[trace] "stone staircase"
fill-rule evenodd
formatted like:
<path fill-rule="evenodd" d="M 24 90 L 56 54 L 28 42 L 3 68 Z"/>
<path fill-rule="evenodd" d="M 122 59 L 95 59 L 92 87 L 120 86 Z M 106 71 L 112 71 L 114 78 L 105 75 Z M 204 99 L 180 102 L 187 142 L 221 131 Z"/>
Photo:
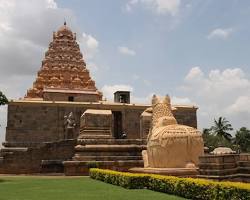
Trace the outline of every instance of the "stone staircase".
<path fill-rule="evenodd" d="M 91 167 L 96 167 L 123 171 L 127 171 L 129 168 L 136 167 L 143 167 L 143 162 L 141 152 L 142 150 L 146 149 L 146 141 L 141 139 L 104 139 L 78 139 L 77 145 L 75 147 L 75 154 L 71 161 L 64 161 L 64 171 L 66 175 L 84 175 L 88 174 L 88 169 Z"/>

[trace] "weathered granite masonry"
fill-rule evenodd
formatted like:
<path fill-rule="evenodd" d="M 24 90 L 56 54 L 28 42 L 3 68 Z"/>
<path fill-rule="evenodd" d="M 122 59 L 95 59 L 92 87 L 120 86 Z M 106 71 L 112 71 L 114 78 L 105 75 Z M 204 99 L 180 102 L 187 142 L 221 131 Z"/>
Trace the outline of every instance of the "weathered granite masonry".
<path fill-rule="evenodd" d="M 122 115 L 122 129 L 127 135 L 127 139 L 139 139 L 142 137 L 140 133 L 140 117 L 143 111 L 150 106 L 144 105 L 125 104 L 117 103 L 95 103 L 73 102 L 61 102 L 39 101 L 14 101 L 9 103 L 8 108 L 8 118 L 6 132 L 6 139 L 5 146 L 15 146 L 20 147 L 22 146 L 26 147 L 30 145 L 33 146 L 37 143 L 57 141 L 63 139 L 64 139 L 64 116 L 73 111 L 76 121 L 76 133 L 79 133 L 80 117 L 86 109 L 107 109 L 113 112 L 120 111 Z M 175 106 L 174 114 L 180 124 L 181 124 L 197 127 L 196 110 L 198 108 L 192 107 L 182 107 Z"/>
<path fill-rule="evenodd" d="M 208 155 L 202 156 L 200 157 L 199 172 L 200 175 L 197 176 L 200 178 L 204 178 L 222 181 L 223 180 L 233 181 L 237 181 L 250 182 L 250 154 L 225 154 L 223 155 Z"/>
<path fill-rule="evenodd" d="M 53 169 L 53 172 L 59 172 L 63 173 L 63 161 L 71 159 L 74 154 L 74 148 L 76 144 L 76 140 L 60 140 L 62 141 L 43 143 L 34 147 L 24 148 L 26 147 L 7 147 L 0 150 L 0 174 L 24 174 L 37 173 L 48 172 L 43 170 L 43 167 L 47 169 L 49 165 L 53 167 L 53 162 L 50 161 L 56 161 L 60 163 L 61 167 L 60 171 Z"/>

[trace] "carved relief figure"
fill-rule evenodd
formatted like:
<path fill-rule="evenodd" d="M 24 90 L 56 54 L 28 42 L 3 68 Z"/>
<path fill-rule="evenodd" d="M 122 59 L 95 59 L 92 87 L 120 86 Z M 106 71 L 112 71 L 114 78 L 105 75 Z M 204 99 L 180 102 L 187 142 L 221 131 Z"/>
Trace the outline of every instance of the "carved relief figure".
<path fill-rule="evenodd" d="M 154 168 L 195 168 L 198 163 L 198 157 L 203 155 L 203 140 L 201 134 L 197 129 L 187 126 L 183 125 L 179 125 L 173 115 L 171 109 L 171 105 L 169 96 L 167 96 L 161 101 L 158 97 L 154 95 L 152 101 L 152 127 L 149 134 L 148 139 L 147 147 L 148 161 L 148 166 Z"/>
<path fill-rule="evenodd" d="M 64 134 L 65 132 L 64 136 L 64 139 L 73 139 L 75 135 L 75 132 L 76 124 L 74 116 L 72 112 L 70 112 L 68 116 L 66 114 L 64 117 L 64 131 L 65 129 Z"/>

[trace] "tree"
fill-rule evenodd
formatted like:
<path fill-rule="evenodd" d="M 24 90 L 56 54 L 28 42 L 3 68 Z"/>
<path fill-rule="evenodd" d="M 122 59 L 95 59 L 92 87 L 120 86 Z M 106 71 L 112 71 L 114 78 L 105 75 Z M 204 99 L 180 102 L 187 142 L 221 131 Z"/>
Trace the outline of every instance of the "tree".
<path fill-rule="evenodd" d="M 250 130 L 245 127 L 240 128 L 236 133 L 235 138 L 235 144 L 240 146 L 241 151 L 244 152 L 250 152 Z"/>
<path fill-rule="evenodd" d="M 8 102 L 8 100 L 4 94 L 0 91 L 0 106 L 3 105 L 7 104 Z"/>
<path fill-rule="evenodd" d="M 211 130 L 215 135 L 228 141 L 231 141 L 232 137 L 232 135 L 228 132 L 233 130 L 232 125 L 229 123 L 230 122 L 225 119 L 227 118 L 221 117 L 220 116 L 218 120 L 214 119 L 214 126 L 211 127 Z"/>

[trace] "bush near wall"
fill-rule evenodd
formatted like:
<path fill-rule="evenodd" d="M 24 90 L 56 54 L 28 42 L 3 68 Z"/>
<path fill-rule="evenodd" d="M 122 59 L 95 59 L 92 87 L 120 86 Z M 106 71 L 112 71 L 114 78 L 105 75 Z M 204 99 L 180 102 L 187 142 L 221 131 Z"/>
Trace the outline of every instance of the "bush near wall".
<path fill-rule="evenodd" d="M 141 189 L 147 186 L 149 176 L 147 175 L 141 174 L 137 174 L 121 172 L 114 171 L 110 170 L 106 170 L 102 169 L 91 168 L 89 172 L 91 178 L 98 180 L 115 185 L 121 186 L 128 189 Z"/>
<path fill-rule="evenodd" d="M 121 186 L 130 189 L 136 189 L 147 188 L 154 191 L 157 191 L 175 195 L 190 199 L 209 200 L 245 200 L 250 200 L 250 184 L 233 182 L 219 182 L 208 180 L 202 179 L 186 178 L 182 178 L 170 176 L 165 176 L 149 174 L 138 174 L 119 172 L 110 170 L 98 169 L 90 169 L 90 177 L 94 179 L 100 180 L 108 183 Z"/>

